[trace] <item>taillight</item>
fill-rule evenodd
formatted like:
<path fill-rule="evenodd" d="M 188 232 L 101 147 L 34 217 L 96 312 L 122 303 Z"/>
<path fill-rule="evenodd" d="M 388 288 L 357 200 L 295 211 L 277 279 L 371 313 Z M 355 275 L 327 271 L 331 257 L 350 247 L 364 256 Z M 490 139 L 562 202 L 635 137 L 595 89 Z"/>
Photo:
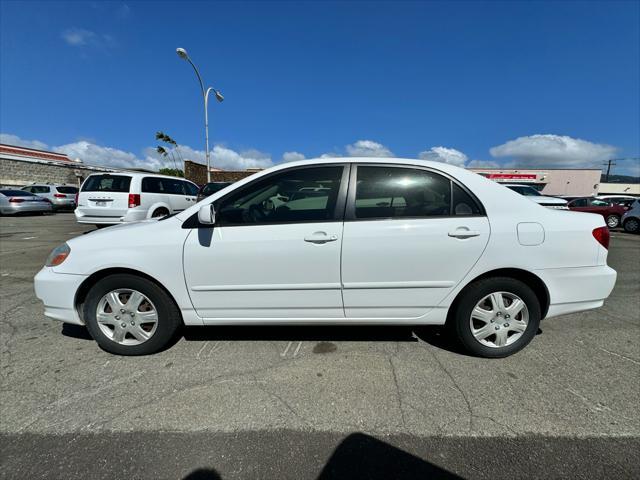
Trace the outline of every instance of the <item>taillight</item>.
<path fill-rule="evenodd" d="M 128 197 L 128 208 L 134 208 L 140 205 L 141 203 L 141 198 L 140 194 L 129 194 Z"/>
<path fill-rule="evenodd" d="M 11 203 L 20 203 L 24 202 L 24 199 L 20 198 L 18 198 L 12 197 L 14 198 L 10 198 L 9 201 Z"/>
<path fill-rule="evenodd" d="M 610 237 L 610 233 L 608 227 L 605 226 L 596 228 L 592 232 L 593 236 L 605 249 L 609 249 Z"/>
<path fill-rule="evenodd" d="M 53 195 L 55 196 L 53 197 L 58 198 L 66 198 L 66 195 L 64 194 L 57 193 Z"/>

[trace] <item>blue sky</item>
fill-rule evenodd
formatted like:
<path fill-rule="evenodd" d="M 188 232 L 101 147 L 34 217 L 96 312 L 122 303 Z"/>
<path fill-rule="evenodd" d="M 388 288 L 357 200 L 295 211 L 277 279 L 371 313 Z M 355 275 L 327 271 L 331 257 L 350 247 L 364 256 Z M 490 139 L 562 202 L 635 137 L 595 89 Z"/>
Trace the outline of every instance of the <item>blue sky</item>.
<path fill-rule="evenodd" d="M 633 2 L 273 2 L 2 2 L 0 9 L 0 129 L 3 141 L 56 149 L 91 163 L 158 166 L 161 162 L 152 152 L 155 131 L 164 130 L 182 144 L 183 155 L 202 161 L 203 139 L 202 102 L 193 70 L 175 54 L 175 47 L 185 47 L 208 83 L 223 92 L 226 102 L 210 104 L 210 133 L 216 164 L 228 168 L 268 165 L 290 159 L 328 154 L 421 157 L 457 164 L 549 167 L 598 165 L 607 158 L 640 156 L 640 2 Z M 640 173 L 640 161 L 620 161 L 614 173 Z"/>

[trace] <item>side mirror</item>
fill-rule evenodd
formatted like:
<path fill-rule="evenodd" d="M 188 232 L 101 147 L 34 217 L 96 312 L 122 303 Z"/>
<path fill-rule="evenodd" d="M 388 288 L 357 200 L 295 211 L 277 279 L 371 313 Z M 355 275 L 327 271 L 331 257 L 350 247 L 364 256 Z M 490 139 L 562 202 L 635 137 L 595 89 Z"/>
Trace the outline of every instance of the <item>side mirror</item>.
<path fill-rule="evenodd" d="M 200 207 L 198 213 L 198 219 L 200 224 L 207 225 L 215 225 L 215 212 L 213 204 L 205 204 Z"/>

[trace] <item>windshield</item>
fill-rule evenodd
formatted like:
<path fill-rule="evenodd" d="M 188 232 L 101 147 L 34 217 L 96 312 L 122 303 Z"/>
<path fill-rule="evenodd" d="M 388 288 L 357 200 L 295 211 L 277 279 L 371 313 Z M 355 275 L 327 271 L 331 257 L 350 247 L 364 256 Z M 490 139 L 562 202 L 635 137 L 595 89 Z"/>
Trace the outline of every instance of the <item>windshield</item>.
<path fill-rule="evenodd" d="M 93 175 L 88 177 L 81 189 L 82 191 L 93 192 L 99 191 L 110 192 L 129 192 L 131 177 L 127 176 L 113 175 L 104 174 L 106 175 Z"/>
<path fill-rule="evenodd" d="M 542 194 L 538 192 L 535 188 L 528 186 L 515 185 L 511 185 L 506 187 L 522 195 L 527 196 L 542 196 Z"/>

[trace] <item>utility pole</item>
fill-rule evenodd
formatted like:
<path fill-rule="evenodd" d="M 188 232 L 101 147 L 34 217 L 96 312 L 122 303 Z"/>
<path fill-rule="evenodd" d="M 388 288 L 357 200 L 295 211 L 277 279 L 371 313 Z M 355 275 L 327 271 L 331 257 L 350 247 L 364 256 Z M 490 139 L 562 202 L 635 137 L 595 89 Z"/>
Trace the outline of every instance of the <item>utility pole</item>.
<path fill-rule="evenodd" d="M 612 165 L 616 165 L 615 160 L 617 159 L 610 159 L 606 162 L 602 164 L 607 166 L 606 176 L 605 174 L 605 183 L 607 183 L 609 182 L 609 178 L 611 167 Z"/>

